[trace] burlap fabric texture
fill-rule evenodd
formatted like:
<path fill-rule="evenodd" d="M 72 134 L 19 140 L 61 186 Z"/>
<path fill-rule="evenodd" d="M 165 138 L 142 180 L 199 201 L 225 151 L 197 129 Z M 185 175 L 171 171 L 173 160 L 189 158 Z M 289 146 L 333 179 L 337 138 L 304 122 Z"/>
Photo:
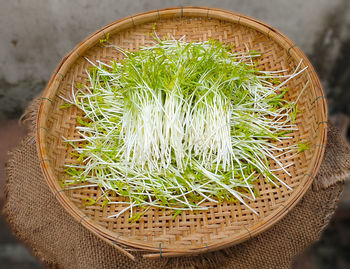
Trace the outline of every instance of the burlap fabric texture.
<path fill-rule="evenodd" d="M 289 268 L 294 256 L 299 254 L 312 243 L 318 240 L 322 232 L 329 222 L 343 188 L 343 181 L 350 176 L 350 148 L 335 128 L 329 124 L 328 140 L 324 160 L 312 187 L 305 195 L 301 201 L 290 213 L 269 230 L 241 244 L 219 251 L 192 257 L 146 260 L 136 253 L 136 261 L 131 260 L 113 247 L 98 238 L 73 219 L 61 206 L 50 191 L 41 172 L 36 150 L 35 139 L 35 119 L 39 101 L 35 101 L 28 109 L 26 115 L 31 131 L 18 147 L 11 154 L 7 166 L 6 202 L 4 212 L 11 227 L 16 236 L 25 243 L 44 264 L 51 268 L 135 268 L 252 268 Z"/>

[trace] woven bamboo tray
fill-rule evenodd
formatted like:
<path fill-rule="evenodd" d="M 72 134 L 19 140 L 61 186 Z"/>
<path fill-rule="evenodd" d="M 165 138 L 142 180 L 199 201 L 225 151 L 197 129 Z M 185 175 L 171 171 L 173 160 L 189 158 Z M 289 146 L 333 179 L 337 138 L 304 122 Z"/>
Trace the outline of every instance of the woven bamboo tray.
<path fill-rule="evenodd" d="M 277 30 L 263 23 L 249 17 L 223 10 L 203 7 L 182 7 L 146 12 L 111 23 L 86 39 L 73 49 L 61 62 L 52 76 L 43 94 L 38 117 L 37 140 L 39 158 L 46 181 L 55 196 L 64 208 L 78 221 L 95 234 L 133 258 L 132 251 L 143 251 L 145 258 L 152 258 L 187 255 L 192 255 L 224 248 L 244 241 L 266 230 L 278 221 L 295 206 L 310 186 L 319 168 L 325 148 L 327 129 L 327 110 L 323 90 L 315 71 L 306 57 L 296 45 Z M 179 38 L 186 34 L 186 41 L 203 41 L 212 38 L 228 44 L 234 44 L 234 51 L 244 51 L 245 47 L 262 53 L 258 67 L 264 70 L 274 70 L 289 69 L 289 74 L 303 58 L 302 67 L 309 66 L 302 75 L 287 83 L 290 89 L 285 98 L 289 100 L 295 100 L 306 83 L 310 81 L 309 85 L 298 102 L 298 108 L 303 112 L 298 114 L 296 121 L 299 130 L 293 134 L 293 139 L 283 142 L 284 147 L 302 141 L 311 141 L 310 150 L 305 151 L 292 158 L 287 154 L 279 158 L 282 163 L 294 162 L 288 169 L 291 177 L 282 172 L 276 174 L 294 189 L 291 191 L 284 187 L 276 188 L 262 180 L 256 183 L 261 197 L 247 203 L 258 212 L 258 217 L 243 205 L 225 202 L 219 205 L 207 203 L 212 209 L 198 213 L 184 212 L 174 220 L 170 211 L 151 208 L 138 222 L 128 224 L 129 212 L 116 219 L 106 217 L 123 209 L 122 205 L 110 205 L 102 208 L 100 203 L 88 206 L 83 206 L 85 198 L 97 198 L 101 193 L 99 189 L 88 187 L 80 189 L 65 191 L 60 187 L 59 182 L 63 175 L 64 165 L 75 161 L 74 157 L 70 156 L 71 149 L 66 147 L 62 138 L 78 138 L 75 128 L 77 116 L 82 114 L 74 106 L 64 110 L 59 108 L 64 102 L 59 96 L 69 97 L 73 82 L 78 83 L 85 83 L 87 78 L 85 71 L 90 65 L 84 57 L 94 61 L 108 62 L 113 59 L 121 59 L 122 55 L 114 49 L 102 46 L 99 41 L 109 35 L 112 43 L 128 50 L 137 50 L 140 45 L 151 45 L 152 39 L 149 34 L 156 21 L 158 35 Z M 122 197 L 111 197 L 115 200 L 123 200 Z"/>

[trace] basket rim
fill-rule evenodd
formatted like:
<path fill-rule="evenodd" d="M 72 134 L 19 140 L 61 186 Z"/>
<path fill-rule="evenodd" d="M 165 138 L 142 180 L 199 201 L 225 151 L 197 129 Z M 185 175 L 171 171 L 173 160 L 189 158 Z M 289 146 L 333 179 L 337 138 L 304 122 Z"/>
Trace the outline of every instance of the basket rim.
<path fill-rule="evenodd" d="M 50 160 L 45 148 L 45 130 L 40 128 L 47 119 L 52 97 L 56 94 L 62 80 L 72 65 L 83 53 L 91 48 L 109 33 L 114 33 L 148 22 L 171 17 L 205 17 L 218 19 L 250 27 L 266 35 L 287 51 L 289 55 L 295 59 L 303 59 L 303 65 L 308 66 L 308 74 L 317 96 L 324 96 L 323 88 L 311 63 L 302 51 L 287 37 L 276 29 L 254 18 L 230 11 L 217 8 L 187 6 L 183 7 L 174 7 L 143 12 L 117 20 L 101 28 L 81 42 L 61 60 L 51 77 L 42 95 L 37 118 L 37 151 L 41 169 L 49 188 L 60 203 L 71 216 L 89 230 L 108 243 L 115 246 L 117 238 L 119 243 L 158 253 L 143 255 L 147 258 L 160 258 L 159 248 L 148 244 L 121 236 L 116 237 L 115 233 L 110 231 L 86 216 L 67 196 L 59 184 L 48 162 Z M 178 256 L 191 255 L 204 252 L 218 250 L 247 240 L 270 228 L 290 211 L 300 200 L 312 184 L 322 162 L 327 138 L 327 124 L 321 124 L 327 122 L 327 106 L 325 98 L 319 98 L 320 102 L 316 102 L 320 107 L 322 120 L 318 128 L 320 146 L 316 148 L 304 177 L 309 177 L 305 182 L 294 189 L 286 204 L 277 209 L 268 217 L 264 219 L 263 223 L 259 222 L 253 226 L 234 235 L 223 240 L 218 243 L 210 244 L 202 248 L 175 249 L 163 248 L 161 256 Z"/>

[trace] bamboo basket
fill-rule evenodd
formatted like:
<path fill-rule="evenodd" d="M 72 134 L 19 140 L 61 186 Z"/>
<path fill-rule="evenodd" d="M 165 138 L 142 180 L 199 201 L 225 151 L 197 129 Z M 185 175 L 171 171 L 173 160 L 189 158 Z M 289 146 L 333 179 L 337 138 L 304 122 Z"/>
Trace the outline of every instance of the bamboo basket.
<path fill-rule="evenodd" d="M 295 206 L 309 188 L 318 170 L 322 160 L 326 141 L 327 127 L 327 108 L 322 87 L 316 74 L 308 59 L 296 45 L 276 29 L 252 18 L 220 9 L 201 7 L 181 7 L 151 11 L 128 17 L 109 24 L 80 43 L 62 60 L 53 74 L 43 94 L 37 121 L 37 146 L 40 163 L 46 181 L 54 195 L 65 209 L 80 223 L 100 238 L 113 245 L 131 258 L 133 251 L 142 251 L 144 258 L 154 258 L 193 255 L 221 249 L 244 241 L 266 230 L 277 222 Z M 186 34 L 186 41 L 203 41 L 212 38 L 228 44 L 235 44 L 233 51 L 244 51 L 245 47 L 262 53 L 258 67 L 264 70 L 276 70 L 287 69 L 292 72 L 302 58 L 302 67 L 308 66 L 307 71 L 287 84 L 290 89 L 285 98 L 294 101 L 308 80 L 309 85 L 299 100 L 298 107 L 301 111 L 296 120 L 299 130 L 293 134 L 293 139 L 283 142 L 284 146 L 301 141 L 311 141 L 310 150 L 305 151 L 292 158 L 287 154 L 280 157 L 282 163 L 295 163 L 287 168 L 291 176 L 281 172 L 276 174 L 294 189 L 291 191 L 284 187 L 276 188 L 261 179 L 255 184 L 261 196 L 255 201 L 245 201 L 260 214 L 254 214 L 241 204 L 225 202 L 218 204 L 209 204 L 212 208 L 197 214 L 190 212 L 182 212 L 174 221 L 170 211 L 151 208 L 135 223 L 128 223 L 129 213 L 125 213 L 116 219 L 106 217 L 123 209 L 122 205 L 109 205 L 102 208 L 101 202 L 87 206 L 83 206 L 85 198 L 97 198 L 101 193 L 100 189 L 89 187 L 73 190 L 63 190 L 59 183 L 64 174 L 64 165 L 76 161 L 63 142 L 63 138 L 78 138 L 75 128 L 77 116 L 82 114 L 74 106 L 63 110 L 59 108 L 64 102 L 59 96 L 68 97 L 72 89 L 72 81 L 83 84 L 87 78 L 85 71 L 90 65 L 84 57 L 94 61 L 108 62 L 113 59 L 121 60 L 122 56 L 118 51 L 101 45 L 99 41 L 109 35 L 112 43 L 128 50 L 137 50 L 140 45 L 151 45 L 152 38 L 149 34 L 156 21 L 158 35 L 179 38 Z M 122 200 L 122 197 L 110 197 L 115 200 Z"/>

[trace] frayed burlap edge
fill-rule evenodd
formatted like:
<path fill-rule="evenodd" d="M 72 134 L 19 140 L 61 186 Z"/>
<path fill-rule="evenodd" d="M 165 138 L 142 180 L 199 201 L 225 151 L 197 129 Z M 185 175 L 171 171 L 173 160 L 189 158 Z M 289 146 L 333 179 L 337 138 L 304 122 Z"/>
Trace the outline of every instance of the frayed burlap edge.
<path fill-rule="evenodd" d="M 36 141 L 36 136 L 37 122 L 38 112 L 41 101 L 41 97 L 35 97 L 29 104 L 19 119 L 18 124 L 23 127 L 27 129 L 27 134 L 21 141 L 17 147 L 13 150 L 8 152 L 9 159 L 5 165 L 6 178 L 10 178 L 14 176 L 13 172 L 17 164 L 12 162 L 11 156 L 17 153 L 17 148 L 21 148 L 24 144 L 30 144 L 35 145 Z M 47 260 L 40 250 L 33 248 L 32 243 L 26 239 L 22 238 L 21 233 L 16 227 L 11 217 L 11 208 L 9 204 L 5 202 L 2 212 L 11 228 L 13 234 L 16 238 L 20 239 L 23 244 L 44 264 L 46 268 L 55 269 L 60 269 L 53 261 Z M 7 202 L 10 194 L 8 188 L 8 182 L 7 180 L 4 186 L 4 192 Z"/>
<path fill-rule="evenodd" d="M 58 269 L 55 262 L 46 259 L 42 252 L 34 247 L 31 241 L 23 238 L 22 233 L 17 227 L 14 219 L 13 221 L 11 212 L 16 209 L 11 207 L 11 205 L 7 202 L 12 194 L 9 191 L 9 183 L 8 179 L 14 177 L 13 171 L 15 171 L 17 164 L 12 161 L 12 156 L 17 154 L 17 148 L 19 148 L 26 144 L 31 144 L 36 143 L 31 130 L 30 133 L 25 136 L 16 148 L 8 153 L 9 159 L 5 165 L 5 169 L 6 175 L 7 180 L 3 188 L 6 199 L 6 201 L 2 210 L 2 213 L 5 217 L 7 222 L 11 228 L 12 234 L 24 244 L 32 253 L 35 256 L 44 264 L 46 268 Z"/>
<path fill-rule="evenodd" d="M 333 125 L 329 124 L 328 140 L 322 164 L 314 181 L 312 187 L 314 191 L 327 188 L 338 182 L 343 182 L 349 177 L 350 165 L 349 153 L 350 149 L 349 143 L 343 138 L 340 131 Z"/>

